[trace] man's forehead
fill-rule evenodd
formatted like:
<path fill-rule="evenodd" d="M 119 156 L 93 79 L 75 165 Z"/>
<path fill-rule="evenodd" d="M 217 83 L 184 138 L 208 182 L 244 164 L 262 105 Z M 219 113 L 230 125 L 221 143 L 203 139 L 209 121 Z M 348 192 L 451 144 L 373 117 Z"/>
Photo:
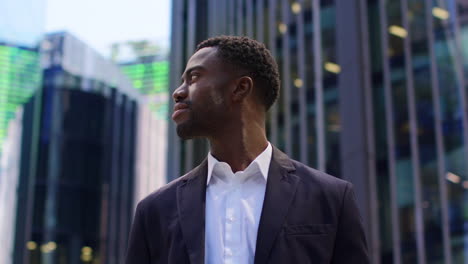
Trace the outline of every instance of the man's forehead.
<path fill-rule="evenodd" d="M 187 64 L 186 68 L 189 69 L 195 66 L 201 66 L 208 67 L 213 64 L 217 64 L 219 63 L 219 59 L 216 55 L 217 51 L 217 47 L 206 47 L 199 50 L 194 54 L 192 56 L 189 60 Z"/>

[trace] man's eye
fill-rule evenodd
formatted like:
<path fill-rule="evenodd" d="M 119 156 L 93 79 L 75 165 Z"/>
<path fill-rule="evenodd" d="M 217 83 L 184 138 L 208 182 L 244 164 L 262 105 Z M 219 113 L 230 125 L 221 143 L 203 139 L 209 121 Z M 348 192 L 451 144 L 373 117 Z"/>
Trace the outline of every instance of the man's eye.
<path fill-rule="evenodd" d="M 195 74 L 194 74 L 190 76 L 190 81 L 192 81 L 196 80 L 199 76 Z"/>

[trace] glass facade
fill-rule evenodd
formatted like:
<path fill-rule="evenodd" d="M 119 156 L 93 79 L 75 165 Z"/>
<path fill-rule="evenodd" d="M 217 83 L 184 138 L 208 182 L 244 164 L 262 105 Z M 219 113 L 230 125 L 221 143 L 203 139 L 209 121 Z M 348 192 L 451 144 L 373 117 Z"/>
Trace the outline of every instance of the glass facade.
<path fill-rule="evenodd" d="M 19 182 L 19 169 L 21 156 L 20 152 L 23 114 L 23 106 L 39 88 L 41 83 L 41 74 L 39 62 L 39 53 L 37 47 L 44 29 L 45 0 L 5 0 L 1 2 L 0 17 L 0 220 L 0 232 L 3 236 L 0 240 L 0 263 L 11 263 L 14 247 L 14 241 L 16 221 L 15 214 L 18 205 L 17 198 L 17 189 Z"/>
<path fill-rule="evenodd" d="M 466 188 L 463 184 L 466 179 L 466 113 L 465 109 L 466 99 L 464 67 L 459 59 L 463 44 L 457 30 L 458 25 L 457 11 L 449 6 L 456 7 L 456 1 L 415 1 L 394 1 L 385 3 L 374 1 L 369 7 L 370 19 L 369 24 L 379 25 L 370 30 L 379 43 L 386 42 L 385 45 L 374 44 L 373 49 L 372 67 L 375 84 L 374 90 L 381 99 L 375 98 L 381 104 L 375 104 L 376 124 L 390 118 L 384 114 L 392 110 L 393 116 L 386 123 L 386 133 L 378 134 L 382 147 L 392 137 L 393 144 L 388 144 L 387 151 L 380 154 L 378 159 L 381 164 L 379 170 L 384 176 L 382 185 L 384 196 L 380 199 L 386 205 L 381 208 L 380 216 L 395 214 L 395 226 L 386 221 L 386 228 L 381 228 L 381 234 L 390 239 L 393 232 L 393 247 L 388 242 L 385 248 L 386 254 L 404 262 L 427 263 L 463 263 L 467 260 L 466 239 L 466 211 Z M 390 95 L 390 99 L 385 102 L 383 97 Z M 387 162 L 392 155 L 393 165 Z M 388 210 L 394 202 L 393 210 Z M 388 166 L 394 167 L 393 172 Z M 393 192 L 393 196 L 387 195 Z"/>
<path fill-rule="evenodd" d="M 15 213 L 17 204 L 16 197 L 16 192 L 19 180 L 18 176 L 20 160 L 20 152 L 22 127 L 22 108 L 19 108 L 16 113 L 15 118 L 9 121 L 7 131 L 7 135 L 4 139 L 3 144 L 3 154 L 0 159 L 0 232 L 2 235 L 0 239 L 0 243 L 2 244 L 2 250 L 0 250 L 0 263 L 12 263 L 12 258 L 13 246 L 15 231 Z"/>
<path fill-rule="evenodd" d="M 87 263 L 95 260 L 101 263 L 113 263 L 109 259 L 120 259 L 118 251 L 125 247 L 117 245 L 118 241 L 126 241 L 125 233 L 119 230 L 127 230 L 132 210 L 132 181 L 134 161 L 134 140 L 133 136 L 135 125 L 135 104 L 113 90 L 111 98 L 77 90 L 57 89 L 57 83 L 45 87 L 42 121 L 35 184 L 31 242 L 40 246 L 30 251 L 30 263 Z M 45 78 L 57 78 L 46 73 Z M 59 72 L 58 77 L 66 75 Z M 123 155 L 114 155 L 114 151 Z M 104 242 L 103 237 L 107 238 Z"/>
<path fill-rule="evenodd" d="M 147 62 L 144 61 L 140 62 L 121 64 L 122 71 L 130 78 L 135 89 L 137 89 L 141 94 L 150 97 L 149 108 L 161 119 L 167 119 L 168 113 L 168 83 L 169 65 L 167 61 L 156 61 L 150 60 Z M 143 58 L 147 60 L 152 58 Z"/>
<path fill-rule="evenodd" d="M 4 243 L 5 247 L 0 251 L 0 262 L 11 262 L 11 258 L 13 246 L 15 222 L 15 212 L 17 204 L 16 195 L 16 188 L 18 184 L 18 172 L 20 149 L 21 143 L 16 139 L 20 138 L 21 132 L 21 121 L 23 117 L 23 106 L 40 87 L 41 79 L 41 73 L 39 63 L 39 55 L 36 49 L 25 48 L 14 46 L 0 45 L 0 158 L 1 162 L 0 171 L 0 213 L 3 219 L 0 223 L 0 230 L 6 234 Z"/>
<path fill-rule="evenodd" d="M 169 94 L 168 87 L 169 65 L 166 56 L 162 54 L 157 45 L 148 41 L 132 42 L 131 41 L 123 44 L 113 44 L 115 60 L 120 60 L 118 57 L 121 52 L 130 47 L 132 52 L 126 52 L 133 55 L 127 57 L 125 63 L 120 63 L 120 67 L 122 71 L 130 80 L 133 86 L 144 99 L 139 108 L 137 127 L 138 132 L 137 141 L 136 166 L 135 189 L 135 199 L 134 208 L 136 208 L 137 203 L 155 190 L 167 183 L 166 171 L 168 142 L 167 141 L 168 109 Z"/>
<path fill-rule="evenodd" d="M 352 0 L 348 1 L 318 0 L 252 0 L 216 1 L 174 0 L 170 81 L 171 88 L 176 89 L 180 75 L 197 42 L 211 36 L 220 35 L 245 35 L 262 41 L 270 48 L 279 65 L 282 83 L 281 98 L 271 109 L 267 129 L 270 141 L 295 159 L 333 175 L 350 181 L 354 184 L 365 224 L 373 263 L 466 263 L 468 259 L 468 114 L 467 110 L 468 68 L 468 2 L 464 0 Z M 188 141 L 180 142 L 171 126 L 169 133 L 170 142 L 168 169 L 168 179 L 177 177 L 198 164 L 206 155 L 207 146 Z"/>
<path fill-rule="evenodd" d="M 134 209 L 134 193 L 136 173 L 137 129 L 140 98 L 136 95 L 125 91 L 133 91 L 129 80 L 124 77 L 117 65 L 109 63 L 97 54 L 87 52 L 86 57 L 79 53 L 87 50 L 86 46 L 67 33 L 48 35 L 42 46 L 43 66 L 44 64 L 42 88 L 35 92 L 24 108 L 20 174 L 18 189 L 18 206 L 16 218 L 16 230 L 14 263 L 116 263 L 122 259 L 126 250 L 129 230 Z M 90 68 L 80 68 L 86 66 L 101 65 L 90 73 Z M 38 120 L 37 126 L 32 120 Z"/>
<path fill-rule="evenodd" d="M 9 122 L 14 119 L 19 108 L 28 101 L 39 86 L 41 81 L 41 73 L 39 63 L 39 53 L 34 49 L 30 49 L 13 46 L 0 45 L 0 153 L 2 153 L 3 145 L 6 137 Z"/>

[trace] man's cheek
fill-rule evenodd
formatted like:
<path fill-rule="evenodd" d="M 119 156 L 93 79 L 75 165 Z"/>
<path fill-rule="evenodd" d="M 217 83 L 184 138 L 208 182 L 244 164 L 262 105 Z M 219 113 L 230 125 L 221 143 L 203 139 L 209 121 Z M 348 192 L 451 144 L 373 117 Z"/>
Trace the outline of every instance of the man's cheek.
<path fill-rule="evenodd" d="M 212 104 L 216 105 L 220 105 L 224 103 L 224 99 L 221 93 L 219 93 L 214 87 L 210 89 L 209 100 L 206 101 L 211 101 Z"/>

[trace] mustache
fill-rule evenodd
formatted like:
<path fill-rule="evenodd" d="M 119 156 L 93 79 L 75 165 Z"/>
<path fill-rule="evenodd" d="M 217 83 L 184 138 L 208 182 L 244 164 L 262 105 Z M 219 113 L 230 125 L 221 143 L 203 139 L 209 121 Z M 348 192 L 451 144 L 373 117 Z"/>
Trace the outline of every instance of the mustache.
<path fill-rule="evenodd" d="M 187 100 L 185 101 L 180 101 L 176 103 L 178 103 L 187 105 L 190 109 L 192 105 L 192 101 Z"/>

